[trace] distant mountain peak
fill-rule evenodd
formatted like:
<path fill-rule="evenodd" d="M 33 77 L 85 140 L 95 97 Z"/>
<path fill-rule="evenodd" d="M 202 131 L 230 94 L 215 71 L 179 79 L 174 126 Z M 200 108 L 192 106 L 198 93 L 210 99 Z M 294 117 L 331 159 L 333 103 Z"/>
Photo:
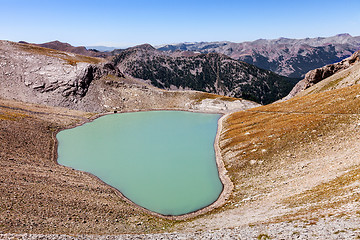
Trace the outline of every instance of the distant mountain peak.
<path fill-rule="evenodd" d="M 151 45 L 147 43 L 145 44 L 137 45 L 133 47 L 129 48 L 132 49 L 137 49 L 152 50 L 156 50 L 156 48 Z"/>
<path fill-rule="evenodd" d="M 348 33 L 340 33 L 342 34 L 338 34 L 335 36 L 342 37 L 351 37 L 353 36 Z"/>
<path fill-rule="evenodd" d="M 65 42 L 58 41 L 60 40 L 54 40 L 56 41 L 52 41 L 47 43 L 40 44 L 43 45 L 45 45 L 43 46 L 48 45 L 48 46 L 53 45 L 59 47 L 59 48 L 64 47 L 74 47 L 70 44 Z"/>

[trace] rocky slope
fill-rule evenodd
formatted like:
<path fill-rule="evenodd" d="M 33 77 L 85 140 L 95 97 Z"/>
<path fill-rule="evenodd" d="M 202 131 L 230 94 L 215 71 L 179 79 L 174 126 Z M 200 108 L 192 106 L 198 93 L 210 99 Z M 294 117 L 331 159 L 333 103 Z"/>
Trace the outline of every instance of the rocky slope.
<path fill-rule="evenodd" d="M 227 55 L 234 59 L 244 61 L 264 69 L 270 70 L 278 74 L 290 77 L 299 78 L 303 78 L 307 72 L 313 69 L 321 67 L 325 65 L 340 61 L 349 56 L 354 52 L 360 49 L 360 37 L 353 37 L 348 34 L 340 34 L 335 36 L 324 38 L 320 37 L 316 38 L 296 39 L 281 38 L 272 40 L 261 39 L 251 42 L 236 43 L 230 42 L 213 42 L 185 43 L 161 46 L 157 49 L 164 51 L 172 52 L 176 50 L 182 50 L 197 51 L 203 53 L 215 52 Z"/>
<path fill-rule="evenodd" d="M 359 79 L 359 71 L 355 67 L 347 71 L 343 71 L 349 68 L 360 63 L 360 51 L 356 51 L 351 57 L 345 59 L 340 62 L 332 64 L 316 69 L 312 70 L 306 74 L 304 79 L 298 82 L 289 94 L 283 100 L 289 99 L 299 94 L 302 95 L 306 94 L 307 91 L 303 93 L 300 93 L 316 84 L 313 88 L 309 91 L 318 92 L 322 90 L 329 90 L 339 88 L 346 86 L 350 86 L 358 83 Z M 324 81 L 322 84 L 317 84 L 322 81 Z M 330 78 L 326 81 L 323 80 Z"/>
<path fill-rule="evenodd" d="M 149 45 L 141 45 L 123 51 L 113 59 L 113 64 L 117 67 L 124 73 L 133 77 L 146 80 L 154 86 L 165 89 L 171 89 L 175 90 L 188 89 L 203 91 L 232 97 L 243 98 L 255 101 L 262 104 L 266 104 L 274 101 L 284 96 L 290 91 L 297 81 L 297 80 L 284 77 L 265 70 L 260 69 L 252 65 L 232 59 L 222 54 L 215 53 L 203 54 L 197 54 L 189 52 L 176 52 L 169 54 L 157 50 Z"/>

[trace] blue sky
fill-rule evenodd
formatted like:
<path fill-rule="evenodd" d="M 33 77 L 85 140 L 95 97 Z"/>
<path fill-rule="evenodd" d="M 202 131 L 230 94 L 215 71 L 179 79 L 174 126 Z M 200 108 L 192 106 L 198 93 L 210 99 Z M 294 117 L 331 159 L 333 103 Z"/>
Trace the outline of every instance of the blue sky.
<path fill-rule="evenodd" d="M 0 0 L 0 39 L 14 41 L 25 41 L 39 43 L 57 40 L 70 43 L 77 46 L 102 45 L 121 47 L 132 46 L 137 44 L 148 43 L 155 45 L 170 43 L 202 41 L 231 41 L 235 42 L 250 41 L 262 38 L 272 39 L 281 37 L 296 38 L 330 36 L 342 33 L 349 33 L 354 36 L 360 36 L 360 0 L 354 0 L 311 0 L 294 1 L 288 0 L 225 0 L 221 1 L 209 0 L 167 0 L 97 0 L 93 1 L 71 0 Z"/>

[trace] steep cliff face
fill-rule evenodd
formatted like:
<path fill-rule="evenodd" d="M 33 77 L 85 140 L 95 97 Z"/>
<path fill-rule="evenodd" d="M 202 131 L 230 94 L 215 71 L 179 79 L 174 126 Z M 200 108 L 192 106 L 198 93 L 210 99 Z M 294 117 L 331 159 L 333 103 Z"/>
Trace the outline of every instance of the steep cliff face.
<path fill-rule="evenodd" d="M 306 74 L 304 79 L 297 83 L 293 89 L 291 91 L 283 100 L 286 100 L 291 98 L 295 96 L 301 92 L 324 80 L 325 79 L 330 77 L 337 73 L 349 68 L 354 65 L 360 62 L 360 51 L 357 51 L 352 55 L 348 58 L 345 59 L 340 62 L 324 66 L 325 67 L 318 68 L 310 71 Z M 357 83 L 350 80 L 348 85 L 353 84 Z M 345 77 L 346 76 L 342 77 L 340 75 L 338 79 L 345 78 Z M 357 78 L 356 78 L 352 80 L 357 80 Z"/>
<path fill-rule="evenodd" d="M 340 34 L 335 36 L 324 38 L 324 37 L 300 39 L 295 39 L 281 38 L 272 40 L 262 39 L 250 42 L 237 43 L 231 42 L 211 42 L 189 43 L 183 43 L 172 45 L 159 46 L 159 50 L 171 52 L 178 50 L 182 50 L 197 51 L 203 53 L 215 52 L 227 55 L 234 59 L 244 61 L 264 69 L 270 70 L 278 74 L 290 77 L 303 78 L 308 71 L 329 64 L 340 61 L 349 56 L 355 51 L 360 50 L 360 37 L 353 37 L 348 34 Z"/>
<path fill-rule="evenodd" d="M 54 106 L 61 106 L 75 108 L 79 107 L 82 108 L 82 100 L 86 95 L 90 85 L 93 81 L 109 74 L 122 77 L 122 73 L 112 65 L 101 59 L 87 57 L 28 45 L 14 43 L 5 41 L 0 41 L 0 94 L 3 98 L 20 100 L 25 102 L 38 103 L 43 103 Z M 95 102 L 92 107 L 90 101 L 85 108 L 87 110 L 98 110 Z"/>
<path fill-rule="evenodd" d="M 233 97 L 249 99 L 263 104 L 267 104 L 285 96 L 292 88 L 296 84 L 297 80 L 280 76 L 269 71 L 260 69 L 252 65 L 232 59 L 222 54 L 215 53 L 203 54 L 184 54 L 177 52 L 168 54 L 157 50 L 149 45 L 144 45 L 128 49 L 122 52 L 114 58 L 113 62 L 122 72 L 136 78 L 143 79 L 155 86 L 160 88 L 177 90 L 180 89 L 189 89 L 203 91 Z"/>

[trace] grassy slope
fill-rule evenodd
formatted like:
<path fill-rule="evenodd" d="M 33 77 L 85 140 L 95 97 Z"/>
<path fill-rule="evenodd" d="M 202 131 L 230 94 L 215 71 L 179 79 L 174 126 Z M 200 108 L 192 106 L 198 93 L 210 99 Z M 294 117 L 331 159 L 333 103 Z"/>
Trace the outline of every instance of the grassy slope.
<path fill-rule="evenodd" d="M 287 216 L 293 218 L 300 218 L 305 214 L 316 210 L 319 215 L 355 201 L 360 202 L 360 194 L 353 191 L 360 180 L 360 167 L 357 160 L 352 158 L 359 155 L 357 151 L 348 151 L 358 143 L 360 111 L 360 84 L 354 86 L 293 99 L 285 102 L 264 106 L 232 114 L 225 120 L 225 129 L 221 136 L 221 147 L 229 173 L 236 187 L 229 204 L 226 208 L 233 208 L 234 204 L 241 203 L 245 197 L 257 195 L 265 195 L 276 192 L 273 187 L 297 181 L 294 185 L 299 190 L 291 193 L 287 192 L 277 200 L 287 208 L 303 207 Z M 302 190 L 302 185 L 307 177 L 311 179 L 314 174 L 323 179 L 315 184 L 311 184 Z M 318 172 L 304 171 L 309 164 L 318 165 Z M 321 171 L 333 163 L 334 173 Z M 346 165 L 345 170 L 337 166 L 342 164 Z M 331 162 L 332 156 L 339 157 Z M 347 193 L 349 197 L 340 197 Z M 297 174 L 301 178 L 294 178 Z M 281 222 L 284 218 L 278 218 Z M 302 167 L 298 168 L 299 163 Z"/>

